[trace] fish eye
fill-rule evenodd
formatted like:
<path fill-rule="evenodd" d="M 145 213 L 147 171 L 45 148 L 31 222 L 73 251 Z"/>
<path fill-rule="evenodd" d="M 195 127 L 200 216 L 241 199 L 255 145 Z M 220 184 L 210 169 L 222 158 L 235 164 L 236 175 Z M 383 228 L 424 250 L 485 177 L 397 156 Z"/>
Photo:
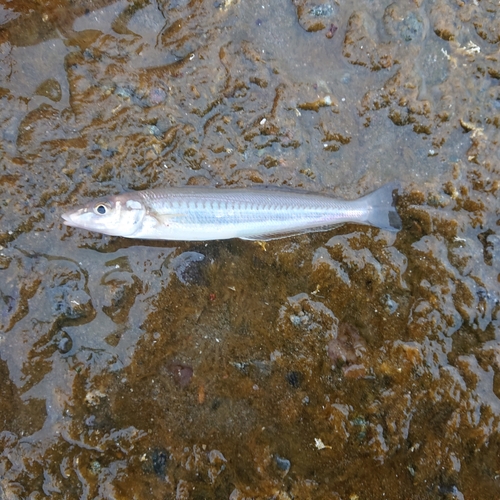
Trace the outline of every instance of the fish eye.
<path fill-rule="evenodd" d="M 105 215 L 110 207 L 108 204 L 102 203 L 98 203 L 94 208 L 94 212 L 99 215 Z"/>

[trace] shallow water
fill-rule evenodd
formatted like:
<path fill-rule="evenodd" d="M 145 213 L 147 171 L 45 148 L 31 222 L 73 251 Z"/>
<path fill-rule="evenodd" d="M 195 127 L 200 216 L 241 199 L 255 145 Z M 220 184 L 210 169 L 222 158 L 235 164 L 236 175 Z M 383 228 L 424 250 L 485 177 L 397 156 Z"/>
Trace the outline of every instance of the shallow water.
<path fill-rule="evenodd" d="M 492 3 L 406 2 L 215 1 L 101 2 L 69 3 L 0 2 L 0 375 L 0 498 L 232 498 L 493 498 L 499 495 L 500 361 L 500 252 L 498 6 Z M 133 189 L 200 184 L 216 186 L 287 185 L 353 199 L 395 178 L 403 184 L 398 206 L 405 227 L 396 235 L 356 225 L 261 244 L 236 240 L 204 243 L 144 242 L 104 236 L 62 226 L 60 213 L 93 197 Z"/>

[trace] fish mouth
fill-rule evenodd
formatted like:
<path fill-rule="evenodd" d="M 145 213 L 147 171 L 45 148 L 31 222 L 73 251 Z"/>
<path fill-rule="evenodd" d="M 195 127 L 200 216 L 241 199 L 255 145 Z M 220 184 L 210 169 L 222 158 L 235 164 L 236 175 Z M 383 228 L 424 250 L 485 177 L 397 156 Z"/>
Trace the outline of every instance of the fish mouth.
<path fill-rule="evenodd" d="M 63 220 L 63 224 L 67 226 L 82 229 L 90 230 L 90 231 L 94 230 L 96 224 L 92 224 L 92 221 L 88 222 L 86 215 L 88 215 L 88 211 L 85 209 L 78 209 L 80 210 L 66 212 L 60 215 Z"/>
<path fill-rule="evenodd" d="M 61 216 L 64 221 L 63 225 L 72 226 L 71 217 L 69 213 L 65 213 L 61 215 Z"/>
<path fill-rule="evenodd" d="M 81 223 L 77 220 L 75 220 L 74 216 L 79 214 L 78 213 L 72 212 L 68 212 L 61 214 L 61 216 L 64 221 L 63 224 L 67 226 L 74 227 L 82 227 Z"/>

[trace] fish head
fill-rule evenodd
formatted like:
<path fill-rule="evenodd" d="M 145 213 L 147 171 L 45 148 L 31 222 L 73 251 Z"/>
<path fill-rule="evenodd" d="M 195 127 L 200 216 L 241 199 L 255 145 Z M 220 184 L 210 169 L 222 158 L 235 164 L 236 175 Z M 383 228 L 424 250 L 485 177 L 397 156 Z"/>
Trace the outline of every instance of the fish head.
<path fill-rule="evenodd" d="M 141 228 L 142 222 L 146 214 L 146 209 L 143 203 L 139 199 L 131 198 L 130 195 L 118 195 L 116 196 L 110 196 L 97 199 L 80 208 L 64 213 L 62 216 L 65 225 L 71 226 L 97 232 L 108 235 L 130 237 Z"/>

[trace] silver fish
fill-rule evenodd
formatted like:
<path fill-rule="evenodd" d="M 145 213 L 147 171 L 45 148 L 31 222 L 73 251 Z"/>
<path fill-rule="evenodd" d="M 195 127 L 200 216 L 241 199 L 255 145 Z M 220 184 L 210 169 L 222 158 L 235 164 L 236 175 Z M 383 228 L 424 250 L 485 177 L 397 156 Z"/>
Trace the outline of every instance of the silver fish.
<path fill-rule="evenodd" d="M 324 231 L 336 225 L 348 222 L 367 224 L 390 231 L 398 231 L 401 227 L 401 220 L 394 206 L 394 192 L 398 189 L 398 184 L 388 184 L 359 199 L 351 201 L 337 200 L 326 196 L 305 192 L 297 192 L 284 189 L 224 189 L 197 187 L 166 188 L 131 192 L 97 199 L 82 207 L 62 215 L 66 225 L 110 235 L 142 239 L 201 241 L 235 238 L 254 240 L 269 240 L 312 231 Z"/>

